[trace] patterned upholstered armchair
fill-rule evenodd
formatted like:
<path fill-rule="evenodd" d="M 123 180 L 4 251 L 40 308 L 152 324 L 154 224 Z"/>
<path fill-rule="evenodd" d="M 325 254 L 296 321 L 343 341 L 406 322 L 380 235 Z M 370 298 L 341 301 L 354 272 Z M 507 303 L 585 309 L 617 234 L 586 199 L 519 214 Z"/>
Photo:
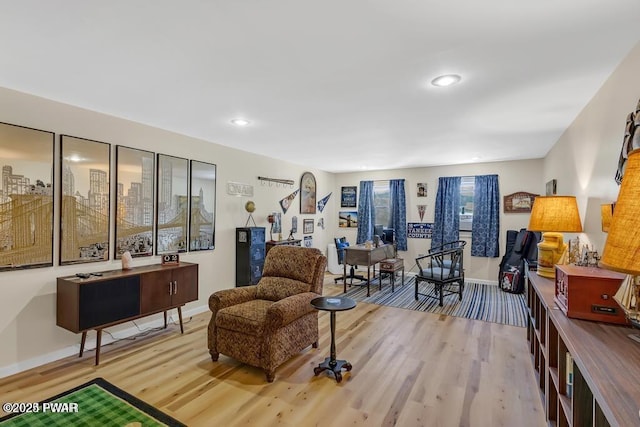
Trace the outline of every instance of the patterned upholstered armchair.
<path fill-rule="evenodd" d="M 257 285 L 229 289 L 216 292 L 209 297 L 209 305 L 212 315 L 208 328 L 208 348 L 213 360 L 217 362 L 220 352 L 242 362 L 263 369 L 269 382 L 273 382 L 276 368 L 294 355 L 310 345 L 317 349 L 318 335 L 318 311 L 309 303 L 312 299 L 322 294 L 323 279 L 327 261 L 325 256 L 317 249 L 291 246 L 274 246 L 268 253 L 264 265 L 262 277 Z"/>

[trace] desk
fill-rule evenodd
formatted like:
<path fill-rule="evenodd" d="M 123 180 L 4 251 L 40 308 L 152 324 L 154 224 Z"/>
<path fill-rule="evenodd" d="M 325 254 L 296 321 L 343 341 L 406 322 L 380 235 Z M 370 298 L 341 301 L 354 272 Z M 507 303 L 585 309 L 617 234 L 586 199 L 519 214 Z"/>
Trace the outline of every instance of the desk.
<path fill-rule="evenodd" d="M 336 311 L 344 311 L 352 309 L 356 306 L 356 301 L 350 298 L 342 297 L 317 297 L 310 301 L 311 305 L 317 309 L 330 312 L 331 340 L 330 357 L 327 357 L 324 362 L 320 363 L 318 367 L 314 368 L 314 375 L 316 376 L 326 370 L 333 372 L 336 380 L 339 384 L 342 380 L 341 370 L 351 371 L 352 365 L 345 360 L 336 360 L 335 333 Z"/>
<path fill-rule="evenodd" d="M 395 254 L 393 245 L 389 244 L 385 244 L 377 247 L 372 246 L 366 249 L 365 245 L 358 245 L 345 247 L 345 254 L 343 274 L 344 284 L 344 291 L 346 294 L 347 288 L 347 264 L 352 265 L 361 265 L 367 267 L 367 279 L 366 283 L 367 289 L 367 297 L 370 296 L 370 282 L 372 278 L 375 278 L 375 264 L 387 258 L 394 258 Z M 373 265 L 373 277 L 371 277 L 370 270 Z"/>

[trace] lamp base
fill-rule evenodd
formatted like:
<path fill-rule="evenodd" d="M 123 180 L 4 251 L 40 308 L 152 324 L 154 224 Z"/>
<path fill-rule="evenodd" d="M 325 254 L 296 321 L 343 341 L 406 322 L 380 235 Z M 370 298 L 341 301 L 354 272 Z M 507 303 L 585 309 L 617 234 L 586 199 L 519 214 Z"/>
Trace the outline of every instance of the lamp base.
<path fill-rule="evenodd" d="M 555 279 L 555 264 L 564 264 L 567 256 L 565 255 L 567 246 L 564 242 L 562 233 L 552 232 L 546 232 L 542 234 L 542 239 L 538 244 L 537 274 L 546 278 Z"/>

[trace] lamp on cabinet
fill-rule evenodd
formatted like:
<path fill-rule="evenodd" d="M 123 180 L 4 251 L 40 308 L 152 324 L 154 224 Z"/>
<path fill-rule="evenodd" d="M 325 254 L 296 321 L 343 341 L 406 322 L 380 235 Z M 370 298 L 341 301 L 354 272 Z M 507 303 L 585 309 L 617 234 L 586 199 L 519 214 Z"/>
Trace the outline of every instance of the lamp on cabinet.
<path fill-rule="evenodd" d="M 600 264 L 604 268 L 628 274 L 614 298 L 620 305 L 625 312 L 626 317 L 634 327 L 640 328 L 640 274 L 640 231 L 637 226 L 640 216 L 640 149 L 635 149 L 629 155 L 620 190 L 611 221 Z M 640 342 L 640 336 L 632 334 L 631 338 Z"/>
<path fill-rule="evenodd" d="M 562 232 L 582 232 L 582 226 L 576 200 L 574 196 L 539 196 L 534 199 L 528 230 L 543 232 L 542 239 L 538 244 L 537 274 L 549 278 L 555 278 L 554 265 L 559 264 L 565 264 L 567 244 L 563 240 Z"/>

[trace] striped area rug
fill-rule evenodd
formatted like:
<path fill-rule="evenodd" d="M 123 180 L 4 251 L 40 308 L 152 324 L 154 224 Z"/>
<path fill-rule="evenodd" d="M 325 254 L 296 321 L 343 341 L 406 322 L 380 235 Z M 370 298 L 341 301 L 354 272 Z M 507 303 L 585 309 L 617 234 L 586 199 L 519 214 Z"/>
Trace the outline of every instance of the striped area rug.
<path fill-rule="evenodd" d="M 405 276 L 405 284 L 401 285 L 401 278 L 397 279 L 394 292 L 392 294 L 388 279 L 384 279 L 382 290 L 379 290 L 378 279 L 372 281 L 370 297 L 366 297 L 366 286 L 351 286 L 344 295 L 359 301 L 375 304 L 402 308 L 471 319 L 522 327 L 526 326 L 527 311 L 525 298 L 524 294 L 513 294 L 502 291 L 498 286 L 470 282 L 466 282 L 461 302 L 456 294 L 444 297 L 444 304 L 441 308 L 437 299 L 429 298 L 419 295 L 417 302 L 414 297 L 415 276 Z M 419 292 L 435 295 L 432 285 L 421 282 Z M 341 282 L 338 286 L 342 287 Z"/>

